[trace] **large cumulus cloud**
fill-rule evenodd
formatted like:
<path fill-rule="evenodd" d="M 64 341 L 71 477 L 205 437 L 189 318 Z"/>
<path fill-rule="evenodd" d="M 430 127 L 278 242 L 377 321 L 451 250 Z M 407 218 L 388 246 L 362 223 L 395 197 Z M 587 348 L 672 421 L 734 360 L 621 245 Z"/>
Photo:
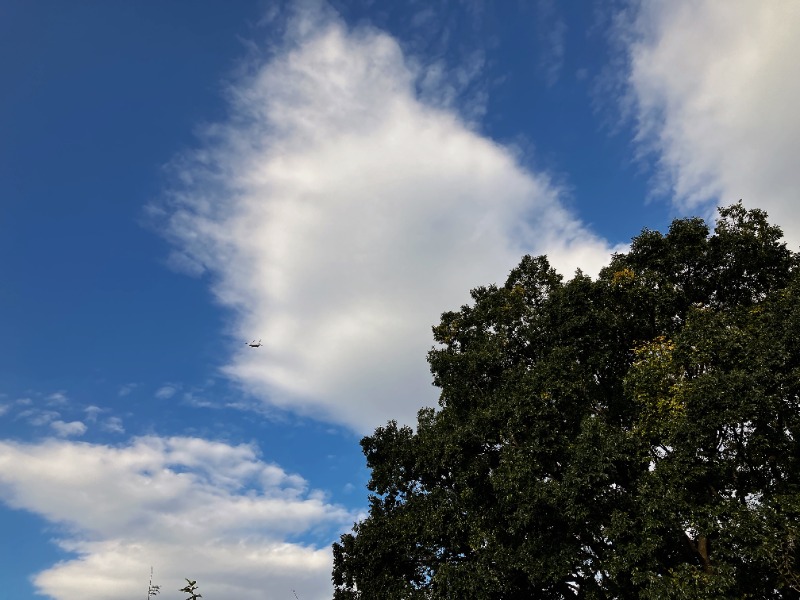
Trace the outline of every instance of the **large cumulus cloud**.
<path fill-rule="evenodd" d="M 424 103 L 417 93 L 427 74 L 407 61 L 395 39 L 373 28 L 350 29 L 334 16 L 311 16 L 300 11 L 290 25 L 284 46 L 231 85 L 231 117 L 209 129 L 202 147 L 179 163 L 176 174 L 181 182 L 170 198 L 168 231 L 177 248 L 172 260 L 190 270 L 211 272 L 217 298 L 235 312 L 232 334 L 241 339 L 261 338 L 265 346 L 253 352 L 241 344 L 225 371 L 264 402 L 323 419 L 337 421 L 365 432 L 391 418 L 413 423 L 417 408 L 436 402 L 424 356 L 432 343 L 430 329 L 441 313 L 466 302 L 471 287 L 502 280 L 524 253 L 546 253 L 567 276 L 578 266 L 593 273 L 607 260 L 610 249 L 563 207 L 561 192 L 545 175 L 522 168 L 512 152 L 473 131 L 455 111 L 430 101 L 432 93 L 426 82 Z"/>

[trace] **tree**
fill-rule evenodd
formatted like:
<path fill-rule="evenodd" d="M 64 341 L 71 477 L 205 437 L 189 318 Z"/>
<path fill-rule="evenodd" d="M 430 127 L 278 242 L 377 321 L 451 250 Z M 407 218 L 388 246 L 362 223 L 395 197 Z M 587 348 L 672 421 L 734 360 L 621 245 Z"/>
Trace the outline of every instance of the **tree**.
<path fill-rule="evenodd" d="M 428 359 L 435 383 L 441 390 L 439 410 L 420 409 L 416 430 L 391 422 L 360 441 L 371 473 L 368 516 L 333 545 L 335 599 L 409 598 L 800 598 L 800 273 L 798 255 L 786 249 L 780 229 L 768 223 L 764 211 L 744 209 L 740 203 L 721 210 L 713 235 L 701 219 L 674 220 L 667 235 L 644 229 L 626 254 L 615 254 L 595 281 L 579 272 L 565 283 L 543 257 L 524 257 L 503 285 L 473 289 L 473 304 L 442 315 Z"/>

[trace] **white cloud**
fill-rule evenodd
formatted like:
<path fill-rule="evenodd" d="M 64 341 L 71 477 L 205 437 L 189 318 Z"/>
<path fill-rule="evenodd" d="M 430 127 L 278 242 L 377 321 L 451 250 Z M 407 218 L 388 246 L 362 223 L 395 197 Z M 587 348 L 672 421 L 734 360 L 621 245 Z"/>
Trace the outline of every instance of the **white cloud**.
<path fill-rule="evenodd" d="M 46 400 L 48 401 L 48 404 L 55 405 L 64 405 L 68 403 L 68 398 L 63 391 L 57 391 L 47 396 Z"/>
<path fill-rule="evenodd" d="M 122 419 L 118 417 L 109 417 L 101 424 L 101 428 L 105 431 L 112 433 L 117 433 L 121 434 L 125 432 L 125 430 L 122 423 Z"/>
<path fill-rule="evenodd" d="M 84 408 L 84 412 L 86 413 L 86 417 L 89 422 L 92 423 L 96 422 L 99 414 L 105 412 L 105 410 L 97 406 L 91 405 Z"/>
<path fill-rule="evenodd" d="M 57 420 L 50 423 L 50 426 L 59 437 L 81 436 L 86 432 L 87 427 L 84 423 L 79 421 L 65 422 L 61 420 Z"/>
<path fill-rule="evenodd" d="M 539 58 L 538 68 L 543 72 L 548 87 L 555 85 L 559 79 L 564 63 L 567 27 L 565 22 L 559 13 L 559 6 L 552 0 L 538 0 L 536 7 L 536 22 Z"/>
<path fill-rule="evenodd" d="M 10 404 L 0 404 L 0 416 L 2 416 L 8 412 L 10 408 Z"/>
<path fill-rule="evenodd" d="M 669 193 L 680 211 L 709 213 L 710 204 L 729 204 L 742 198 L 747 206 L 765 208 L 773 222 L 781 225 L 793 250 L 800 244 L 800 204 L 797 200 L 800 177 L 795 158 L 800 154 L 800 67 L 800 4 L 793 0 L 773 0 L 769 2 L 702 0 L 675 0 L 636 4 L 636 17 L 623 35 L 628 38 L 628 83 L 637 122 L 637 142 L 658 155 L 661 191 Z"/>
<path fill-rule="evenodd" d="M 119 387 L 118 394 L 121 398 L 122 397 L 126 396 L 133 392 L 138 385 L 137 383 L 128 383 Z"/>
<path fill-rule="evenodd" d="M 430 329 L 442 313 L 468 301 L 470 288 L 503 280 L 524 253 L 547 253 L 560 270 L 570 276 L 577 266 L 594 273 L 607 262 L 611 249 L 582 225 L 561 203 L 561 192 L 545 175 L 524 170 L 510 151 L 468 129 L 456 113 L 422 103 L 415 95 L 415 83 L 430 82 L 425 73 L 409 66 L 394 38 L 373 29 L 349 30 L 333 17 L 315 18 L 300 14 L 285 48 L 231 88 L 231 120 L 209 128 L 204 147 L 175 167 L 180 185 L 171 198 L 169 232 L 176 246 L 176 263 L 211 272 L 218 301 L 236 310 L 235 338 L 245 340 L 262 338 L 264 346 L 254 350 L 239 344 L 225 371 L 258 397 L 271 404 L 367 431 L 391 418 L 413 423 L 417 408 L 437 402 L 425 359 L 432 342 Z"/>
<path fill-rule="evenodd" d="M 266 588 L 279 597 L 290 597 L 292 587 L 306 600 L 330 598 L 331 557 L 328 540 L 321 546 L 286 542 L 288 537 L 318 530 L 326 532 L 347 528 L 355 518 L 343 508 L 328 503 L 320 492 L 307 490 L 306 481 L 260 459 L 255 449 L 247 445 L 235 446 L 193 438 L 139 437 L 123 448 L 55 440 L 34 444 L 0 442 L 0 498 L 13 508 L 29 510 L 62 527 L 59 547 L 78 555 L 37 574 L 33 580 L 39 592 L 59 600 L 108 600 L 121 597 L 134 597 L 146 587 L 150 564 L 155 566 L 155 583 L 169 589 L 188 576 L 199 580 L 204 597 L 249 597 Z"/>
<path fill-rule="evenodd" d="M 20 412 L 17 416 L 17 418 L 22 418 L 26 419 L 28 423 L 34 426 L 39 426 L 48 425 L 60 417 L 60 412 L 49 410 L 44 410 L 36 408 L 31 408 Z"/>
<path fill-rule="evenodd" d="M 176 394 L 178 390 L 177 386 L 171 384 L 167 384 L 159 388 L 155 393 L 155 397 L 162 400 L 171 398 Z"/>

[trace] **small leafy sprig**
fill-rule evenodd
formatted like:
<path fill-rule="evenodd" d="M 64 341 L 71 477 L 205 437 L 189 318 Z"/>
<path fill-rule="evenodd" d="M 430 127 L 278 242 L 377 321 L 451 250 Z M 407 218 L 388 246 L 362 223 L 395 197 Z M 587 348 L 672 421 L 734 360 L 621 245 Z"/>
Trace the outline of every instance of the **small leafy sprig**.
<path fill-rule="evenodd" d="M 179 591 L 187 593 L 190 596 L 185 600 L 196 600 L 199 598 L 203 598 L 201 594 L 195 593 L 198 588 L 196 584 L 196 580 L 191 580 L 187 578 L 186 580 L 188 585 L 183 588 Z"/>
<path fill-rule="evenodd" d="M 160 593 L 160 586 L 152 584 L 153 574 L 153 567 L 151 566 L 150 578 L 148 588 L 147 600 L 150 600 L 150 598 L 155 596 Z"/>

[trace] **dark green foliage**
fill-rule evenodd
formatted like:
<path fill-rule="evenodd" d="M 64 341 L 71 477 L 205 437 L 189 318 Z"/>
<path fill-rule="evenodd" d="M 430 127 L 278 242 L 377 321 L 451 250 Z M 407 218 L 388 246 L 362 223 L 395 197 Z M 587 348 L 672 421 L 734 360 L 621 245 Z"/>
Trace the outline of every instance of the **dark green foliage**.
<path fill-rule="evenodd" d="M 202 598 L 202 595 L 197 593 L 198 587 L 195 580 L 191 580 L 187 578 L 187 586 L 178 591 L 185 592 L 188 596 L 186 600 L 197 600 L 198 598 Z"/>
<path fill-rule="evenodd" d="M 441 388 L 440 410 L 421 409 L 416 432 L 391 422 L 361 441 L 372 474 L 369 516 L 333 546 L 335 599 L 409 598 L 489 599 L 506 598 L 800 598 L 800 273 L 797 256 L 780 243 L 781 233 L 761 211 L 747 211 L 739 204 L 723 209 L 713 235 L 699 218 L 674 221 L 666 235 L 646 230 L 594 280 L 579 274 L 564 283 L 543 257 L 525 257 L 503 285 L 473 289 L 474 304 L 442 315 L 429 360 L 436 385 Z"/>

